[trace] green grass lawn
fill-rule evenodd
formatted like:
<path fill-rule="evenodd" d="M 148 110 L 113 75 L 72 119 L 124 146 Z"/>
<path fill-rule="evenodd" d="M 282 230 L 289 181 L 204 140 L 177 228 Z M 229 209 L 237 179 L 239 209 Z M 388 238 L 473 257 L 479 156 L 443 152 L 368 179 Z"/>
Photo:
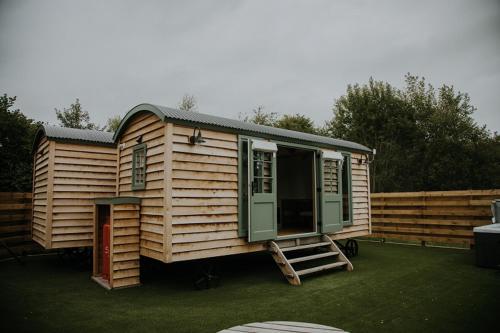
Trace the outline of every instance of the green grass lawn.
<path fill-rule="evenodd" d="M 192 284 L 194 269 L 200 263 L 192 262 L 170 265 L 145 263 L 142 270 L 142 287 L 108 291 L 90 280 L 90 271 L 72 262 L 65 262 L 53 255 L 27 258 L 24 266 L 12 261 L 0 263 L 0 332 L 34 331 L 87 332 L 213 332 L 239 324 L 257 321 L 284 320 L 312 322 L 341 328 L 353 332 L 491 332 L 500 327 L 496 316 L 500 310 L 500 271 L 474 267 L 474 251 L 360 242 L 360 255 L 352 260 L 355 270 L 351 272 L 339 271 L 304 278 L 301 287 L 288 286 L 269 254 L 259 254 L 221 258 L 217 262 L 222 282 L 218 288 L 200 291 L 194 289 Z"/>

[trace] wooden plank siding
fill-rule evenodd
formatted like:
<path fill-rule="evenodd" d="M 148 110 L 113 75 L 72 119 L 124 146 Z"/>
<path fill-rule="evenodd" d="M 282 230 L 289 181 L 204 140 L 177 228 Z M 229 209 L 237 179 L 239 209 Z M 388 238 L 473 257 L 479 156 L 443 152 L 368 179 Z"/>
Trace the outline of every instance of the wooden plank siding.
<path fill-rule="evenodd" d="M 39 143 L 34 156 L 33 179 L 32 211 L 31 235 L 34 241 L 45 247 L 46 243 L 47 215 L 47 190 L 48 180 L 49 158 L 49 141 L 44 137 Z"/>
<path fill-rule="evenodd" d="M 116 148 L 90 145 L 55 142 L 55 150 L 53 160 L 53 188 L 50 192 L 51 196 L 48 207 L 51 211 L 52 222 L 51 227 L 51 241 L 47 244 L 46 248 L 63 248 L 92 246 L 94 198 L 114 196 L 116 187 Z"/>
<path fill-rule="evenodd" d="M 411 241 L 455 244 L 470 246 L 474 244 L 473 227 L 490 224 L 492 215 L 490 206 L 492 200 L 500 197 L 500 189 L 491 190 L 442 191 L 420 192 L 385 193 L 372 193 L 372 237 L 379 238 Z"/>
<path fill-rule="evenodd" d="M 238 154 L 237 135 L 202 129 L 203 138 L 207 141 L 201 145 L 190 145 L 188 139 L 193 133 L 193 128 L 173 125 L 172 179 L 172 261 L 178 261 L 266 250 L 265 243 L 249 244 L 245 238 L 238 237 Z M 369 234 L 369 193 L 367 164 L 358 164 L 358 159 L 363 157 L 359 154 L 352 154 L 351 159 L 353 174 L 353 225 L 344 227 L 342 231 L 331 236 L 336 239 L 364 236 Z"/>
<path fill-rule="evenodd" d="M 142 198 L 140 217 L 140 254 L 157 260 L 166 261 L 168 247 L 165 246 L 165 226 L 167 222 L 165 218 L 165 196 L 166 158 L 165 154 L 166 124 L 155 115 L 151 113 L 142 113 L 132 119 L 120 137 L 118 153 L 118 169 L 116 195 L 121 196 L 132 196 Z M 132 158 L 133 148 L 136 144 L 138 136 L 142 136 L 142 143 L 146 144 L 146 180 L 145 189 L 132 191 Z"/>
<path fill-rule="evenodd" d="M 369 171 L 367 163 L 358 164 L 361 157 L 366 162 L 366 156 L 352 152 L 351 157 L 352 183 L 352 188 L 353 222 L 351 226 L 344 226 L 342 230 L 329 236 L 333 239 L 344 239 L 365 236 L 370 233 L 370 216 L 369 207 L 370 203 L 369 184 Z"/>
<path fill-rule="evenodd" d="M 193 128 L 177 125 L 173 125 L 172 176 L 172 260 L 177 261 L 256 251 L 265 249 L 263 244 L 250 244 L 243 238 L 238 238 L 238 152 L 237 135 L 203 129 L 202 134 L 206 142 L 201 145 L 189 145 L 189 136 L 193 135 Z"/>
<path fill-rule="evenodd" d="M 116 174 L 116 148 L 81 144 L 75 144 L 49 140 L 45 137 L 40 140 L 34 156 L 32 215 L 31 232 L 32 239 L 47 249 L 56 248 L 86 247 L 92 246 L 93 230 L 93 212 L 94 198 L 114 195 L 116 186 L 115 178 Z"/>
<path fill-rule="evenodd" d="M 111 222 L 112 220 L 110 261 L 111 261 L 110 280 L 110 284 L 112 288 L 117 288 L 138 285 L 140 282 L 140 226 L 139 222 L 140 216 L 140 205 L 130 204 L 124 204 L 122 205 L 112 205 Z"/>

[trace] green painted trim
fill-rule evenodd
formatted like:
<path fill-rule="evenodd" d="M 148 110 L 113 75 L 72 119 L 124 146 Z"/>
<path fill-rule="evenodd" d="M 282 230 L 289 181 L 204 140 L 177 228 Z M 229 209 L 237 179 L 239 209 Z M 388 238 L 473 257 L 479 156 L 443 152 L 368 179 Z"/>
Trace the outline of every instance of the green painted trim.
<path fill-rule="evenodd" d="M 39 141 L 40 141 L 43 136 L 46 136 L 45 130 L 43 126 L 39 126 L 39 127 L 36 132 L 34 138 L 32 145 L 32 155 L 36 153 L 38 146 Z"/>
<path fill-rule="evenodd" d="M 132 160 L 132 175 L 131 188 L 133 191 L 136 190 L 141 190 L 145 189 L 146 184 L 146 180 L 147 154 L 147 147 L 145 143 L 140 143 L 142 144 L 138 144 L 133 147 Z M 136 152 L 143 150 L 144 152 L 144 156 L 145 164 L 143 177 L 144 181 L 142 184 L 136 184 L 135 175 L 136 163 Z"/>
<path fill-rule="evenodd" d="M 316 228 L 316 232 L 320 233 L 322 226 L 322 203 L 323 197 L 322 193 L 323 185 L 323 179 L 322 172 L 323 168 L 322 161 L 322 153 L 318 150 L 315 154 L 315 160 L 316 166 L 315 170 L 316 174 L 316 180 L 315 178 L 316 184 L 316 214 L 317 218 L 316 223 L 317 223 Z"/>
<path fill-rule="evenodd" d="M 248 185 L 246 189 L 245 189 L 243 185 L 243 152 L 242 154 L 243 141 L 247 141 L 247 149 L 249 149 L 249 143 L 248 138 L 238 137 L 238 237 L 244 237 L 248 235 L 248 219 L 249 215 L 244 213 L 244 206 L 243 195 L 245 191 L 248 190 Z M 248 202 L 249 198 L 247 198 L 246 210 L 248 214 Z"/>
<path fill-rule="evenodd" d="M 347 157 L 347 164 L 348 168 L 347 173 L 348 180 L 349 200 L 349 220 L 343 220 L 343 214 L 342 217 L 342 222 L 343 226 L 349 226 L 353 225 L 353 206 L 352 185 L 352 170 L 351 153 L 349 152 L 341 151 L 342 155 Z M 342 196 L 342 201 L 343 199 L 343 194 Z"/>
<path fill-rule="evenodd" d="M 268 139 L 272 142 L 277 144 L 278 145 L 302 149 L 307 150 L 320 151 L 321 147 L 317 145 L 310 145 L 302 143 L 299 143 L 291 141 L 284 141 L 278 140 L 271 138 L 266 138 L 262 136 L 261 136 L 239 135 L 240 138 L 244 138 L 249 140 L 253 139 L 260 140 L 264 139 Z M 330 147 L 332 146 L 327 146 Z"/>
<path fill-rule="evenodd" d="M 113 139 L 116 143 L 119 136 L 121 135 L 129 121 L 137 114 L 145 112 L 150 112 L 154 114 L 159 117 L 163 121 L 165 121 L 165 115 L 158 108 L 153 105 L 147 103 L 143 103 L 136 106 L 129 111 L 127 113 L 121 121 L 119 126 L 117 130 L 116 130 L 114 134 Z"/>
<path fill-rule="evenodd" d="M 96 205 L 111 205 L 130 204 L 141 204 L 141 198 L 137 197 L 107 197 L 105 198 L 97 198 L 94 200 Z"/>

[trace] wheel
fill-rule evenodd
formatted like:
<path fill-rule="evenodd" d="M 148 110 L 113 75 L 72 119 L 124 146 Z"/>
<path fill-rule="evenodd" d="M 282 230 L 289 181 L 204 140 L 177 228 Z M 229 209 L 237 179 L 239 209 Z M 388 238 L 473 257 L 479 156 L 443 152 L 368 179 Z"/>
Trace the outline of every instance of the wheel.
<path fill-rule="evenodd" d="M 213 263 L 209 262 L 204 264 L 201 268 L 197 278 L 195 280 L 194 284 L 196 289 L 200 290 L 214 288 L 218 288 L 220 280 L 219 276 L 215 274 L 215 267 Z"/>
<path fill-rule="evenodd" d="M 358 250 L 359 250 L 357 241 L 353 239 L 350 239 L 346 242 L 345 247 L 345 251 L 347 256 L 350 257 L 354 257 L 358 255 Z"/>

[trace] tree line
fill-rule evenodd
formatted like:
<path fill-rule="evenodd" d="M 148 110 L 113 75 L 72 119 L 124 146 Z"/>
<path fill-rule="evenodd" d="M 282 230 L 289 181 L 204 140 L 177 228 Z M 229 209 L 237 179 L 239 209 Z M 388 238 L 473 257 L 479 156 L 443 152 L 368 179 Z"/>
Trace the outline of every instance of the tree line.
<path fill-rule="evenodd" d="M 318 127 L 311 118 L 302 114 L 283 114 L 266 111 L 265 106 L 258 106 L 249 113 L 240 114 L 239 118 L 243 121 L 358 142 L 376 150 L 377 154 L 370 166 L 372 191 L 383 192 L 500 188 L 500 136 L 475 122 L 473 116 L 476 109 L 471 103 L 469 95 L 455 90 L 454 86 L 444 85 L 436 89 L 421 77 L 406 74 L 404 88 L 399 89 L 386 82 L 369 79 L 367 83 L 348 85 L 345 94 L 336 99 L 331 110 L 331 119 Z M 13 108 L 17 97 L 10 97 L 5 94 L 0 97 L 0 154 L 5 170 L 0 176 L 0 191 L 31 191 L 32 143 L 36 130 L 41 123 L 25 117 L 19 109 Z M 92 122 L 88 113 L 78 99 L 67 108 L 54 110 L 60 126 L 75 128 L 114 131 L 119 127 L 121 116 L 110 117 L 104 127 Z M 179 109 L 188 112 L 198 112 L 198 105 L 195 96 L 186 94 L 178 105 Z"/>

